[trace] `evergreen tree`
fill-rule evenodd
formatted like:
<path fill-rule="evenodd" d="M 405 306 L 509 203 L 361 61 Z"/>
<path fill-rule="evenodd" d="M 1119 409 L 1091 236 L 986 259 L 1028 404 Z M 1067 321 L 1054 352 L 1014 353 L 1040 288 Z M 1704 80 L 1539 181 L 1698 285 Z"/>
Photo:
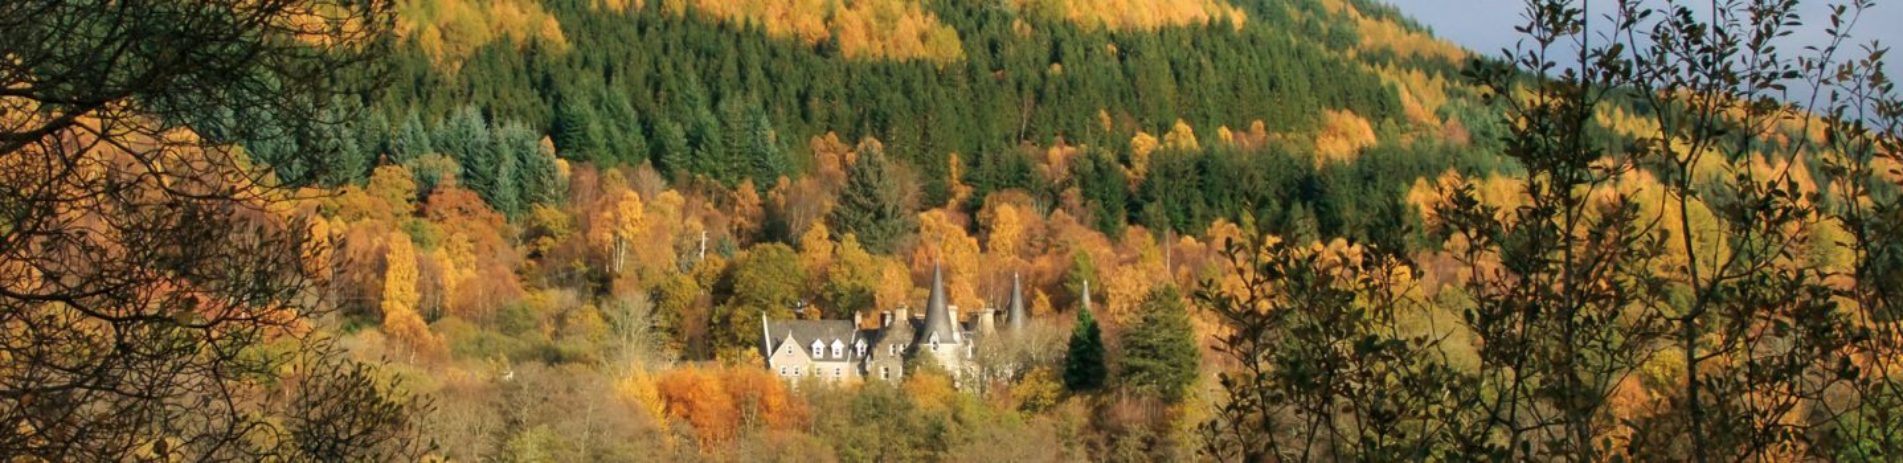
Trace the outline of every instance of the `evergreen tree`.
<path fill-rule="evenodd" d="M 491 142 L 486 123 L 480 111 L 473 107 L 465 107 L 451 116 L 433 133 L 431 145 L 445 155 L 455 160 L 467 171 L 473 158 L 487 156 L 485 152 L 489 150 Z M 459 178 L 467 180 L 468 175 L 459 172 Z"/>
<path fill-rule="evenodd" d="M 404 120 L 392 136 L 388 152 L 389 162 L 396 164 L 405 164 L 433 151 L 428 132 L 418 115 L 413 111 L 408 113 Z"/>
<path fill-rule="evenodd" d="M 611 92 L 598 113 L 602 118 L 596 127 L 605 127 L 609 134 L 601 136 L 607 146 L 603 147 L 612 153 L 612 157 L 628 165 L 637 165 L 650 159 L 649 146 L 642 120 L 626 97 L 616 92 Z"/>
<path fill-rule="evenodd" d="M 356 121 L 346 123 L 330 124 L 316 127 L 312 145 L 306 148 L 323 154 L 314 174 L 319 182 L 326 185 L 340 185 L 360 183 L 366 176 L 373 161 L 370 151 L 373 147 L 363 146 L 360 142 L 356 128 L 352 126 Z M 325 119 L 341 119 L 340 113 L 326 110 Z"/>
<path fill-rule="evenodd" d="M 1108 373 L 1105 361 L 1105 350 L 1101 337 L 1101 330 L 1086 303 L 1084 307 L 1080 308 L 1068 346 L 1068 350 L 1063 378 L 1066 388 L 1074 392 L 1081 392 L 1099 390 L 1105 385 Z"/>
<path fill-rule="evenodd" d="M 692 154 L 688 144 L 685 128 L 674 120 L 662 120 L 657 123 L 655 130 L 655 148 L 658 158 L 658 170 L 671 174 L 687 171 Z"/>
<path fill-rule="evenodd" d="M 1119 236 L 1127 214 L 1128 184 L 1123 167 L 1107 153 L 1093 151 L 1076 158 L 1072 175 L 1091 213 L 1091 225 L 1110 236 Z"/>
<path fill-rule="evenodd" d="M 526 210 L 528 206 L 540 204 L 551 204 L 563 198 L 566 189 L 554 153 L 542 143 L 538 142 L 532 147 L 523 146 L 513 151 L 517 158 L 516 162 L 517 184 L 519 191 L 517 198 L 521 203 L 522 209 Z"/>
<path fill-rule="evenodd" d="M 762 189 L 770 188 L 781 175 L 790 173 L 791 169 L 786 155 L 786 151 L 781 145 L 775 132 L 771 121 L 765 112 L 755 106 L 747 117 L 748 123 L 743 132 L 746 136 L 746 154 L 756 186 Z"/>
<path fill-rule="evenodd" d="M 496 129 L 486 149 L 473 150 L 468 157 L 462 159 L 465 183 L 495 209 L 510 215 L 520 212 L 518 177 L 518 159 L 533 155 L 539 148 L 539 140 L 535 133 L 522 125 L 512 123 Z"/>
<path fill-rule="evenodd" d="M 902 203 L 902 192 L 893 175 L 892 168 L 882 151 L 873 144 L 862 144 L 859 160 L 848 169 L 847 182 L 840 195 L 839 202 L 828 219 L 836 237 L 843 237 L 848 234 L 856 235 L 866 249 L 875 253 L 891 253 L 900 238 L 912 229 L 914 219 Z"/>
<path fill-rule="evenodd" d="M 569 159 L 587 160 L 602 165 L 606 165 L 610 154 L 605 150 L 598 117 L 587 103 L 579 99 L 564 95 L 555 106 L 551 137 L 560 155 Z"/>
<path fill-rule="evenodd" d="M 1180 400 L 1187 389 L 1195 380 L 1200 362 L 1200 353 L 1196 344 L 1194 331 L 1180 292 L 1174 286 L 1164 286 L 1147 295 L 1141 306 L 1140 322 L 1123 333 L 1124 355 L 1119 362 L 1121 381 L 1132 390 L 1157 396 L 1172 401 Z"/>

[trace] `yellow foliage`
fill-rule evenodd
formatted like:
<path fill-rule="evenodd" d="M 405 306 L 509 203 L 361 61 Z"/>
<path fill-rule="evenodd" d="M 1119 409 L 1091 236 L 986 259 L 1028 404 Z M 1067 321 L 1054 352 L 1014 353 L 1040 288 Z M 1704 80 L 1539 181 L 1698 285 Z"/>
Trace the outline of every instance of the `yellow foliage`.
<path fill-rule="evenodd" d="M 628 252 L 642 227 L 645 210 L 639 196 L 632 191 L 624 190 L 611 201 L 595 222 L 589 234 L 591 242 L 609 256 L 609 267 L 611 271 L 618 273 L 623 270 Z"/>
<path fill-rule="evenodd" d="M 947 295 L 950 303 L 969 311 L 979 309 L 983 303 L 975 287 L 979 279 L 980 254 L 977 240 L 966 233 L 964 227 L 944 209 L 934 209 L 919 214 L 919 245 L 912 250 L 911 257 L 912 268 L 919 274 L 929 275 L 935 263 L 944 269 Z"/>
<path fill-rule="evenodd" d="M 596 9 L 614 12 L 623 12 L 631 8 L 638 9 L 642 7 L 644 3 L 642 0 L 594 0 L 593 5 Z"/>
<path fill-rule="evenodd" d="M 793 39 L 813 45 L 830 37 L 836 39 L 841 52 L 849 58 L 907 60 L 922 59 L 940 62 L 952 61 L 962 57 L 962 45 L 956 31 L 941 22 L 918 2 L 901 0 L 869 0 L 847 1 L 821 0 L 665 0 L 664 9 L 675 14 L 698 13 L 719 21 L 760 27 L 770 36 Z"/>
<path fill-rule="evenodd" d="M 381 199 L 390 206 L 409 210 L 417 192 L 417 187 L 409 170 L 399 165 L 388 165 L 378 167 L 374 170 L 368 182 L 366 189 L 368 193 Z"/>
<path fill-rule="evenodd" d="M 1335 161 L 1350 162 L 1361 150 L 1374 145 L 1377 140 L 1371 124 L 1365 119 L 1348 110 L 1326 110 L 1323 114 L 1322 126 L 1315 138 L 1317 163 L 1325 163 Z"/>
<path fill-rule="evenodd" d="M 948 168 L 946 176 L 950 193 L 946 206 L 950 207 L 966 203 L 974 192 L 974 188 L 962 182 L 964 171 L 960 155 L 954 151 L 948 155 Z"/>
<path fill-rule="evenodd" d="M 411 39 L 440 66 L 453 71 L 475 50 L 489 43 L 506 37 L 518 43 L 537 41 L 558 50 L 566 49 L 567 43 L 558 21 L 534 0 L 396 0 L 396 30 L 397 36 Z"/>
<path fill-rule="evenodd" d="M 1130 162 L 1131 180 L 1136 181 L 1140 180 L 1147 175 L 1147 165 L 1151 156 L 1160 146 L 1159 139 L 1145 132 L 1139 131 L 1130 141 L 1131 149 Z"/>
<path fill-rule="evenodd" d="M 643 367 L 637 366 L 625 377 L 615 382 L 615 393 L 618 398 L 636 409 L 644 412 L 646 417 L 657 421 L 666 418 L 666 403 L 662 400 L 653 375 Z"/>
<path fill-rule="evenodd" d="M 1007 260 L 1016 258 L 1027 245 L 1027 221 L 1035 221 L 1036 217 L 1026 217 L 1025 211 L 1019 206 L 1004 201 L 988 202 L 988 207 L 979 213 L 987 228 L 986 251 L 996 259 L 1001 257 Z"/>
<path fill-rule="evenodd" d="M 1415 58 L 1434 59 L 1456 64 L 1463 62 L 1467 56 L 1467 51 L 1457 46 L 1424 33 L 1409 30 L 1400 24 L 1384 20 L 1369 18 L 1345 0 L 1323 0 L 1329 11 L 1345 16 L 1353 21 L 1360 38 L 1357 48 L 1361 50 L 1386 50 L 1404 58 Z"/>
<path fill-rule="evenodd" d="M 383 313 L 382 329 L 389 336 L 401 342 L 414 353 L 429 358 L 437 358 L 446 352 L 443 340 L 431 332 L 416 310 L 421 298 L 417 288 L 418 270 L 416 257 L 408 236 L 401 232 L 392 232 L 387 241 L 386 268 L 380 309 Z"/>
<path fill-rule="evenodd" d="M 1204 25 L 1217 20 L 1227 20 L 1239 29 L 1248 19 L 1241 9 L 1219 0 L 1016 0 L 1016 5 L 1021 9 L 1062 18 L 1084 27 L 1099 27 L 1116 30 L 1152 30 L 1164 27 Z"/>
<path fill-rule="evenodd" d="M 1431 75 L 1418 68 L 1405 68 L 1389 64 L 1384 64 L 1374 69 L 1383 82 L 1398 87 L 1403 108 L 1403 113 L 1410 121 L 1427 126 L 1437 126 L 1442 124 L 1437 113 L 1448 100 L 1447 89 L 1454 84 L 1439 75 Z"/>
<path fill-rule="evenodd" d="M 1189 151 L 1196 151 L 1200 149 L 1200 146 L 1192 128 L 1184 121 L 1179 119 L 1174 124 L 1171 129 L 1164 137 L 1163 142 L 1163 146 L 1174 150 Z"/>
<path fill-rule="evenodd" d="M 949 412 L 958 393 L 950 377 L 941 371 L 923 370 L 906 375 L 900 388 L 912 398 L 921 410 L 932 413 L 944 413 Z"/>

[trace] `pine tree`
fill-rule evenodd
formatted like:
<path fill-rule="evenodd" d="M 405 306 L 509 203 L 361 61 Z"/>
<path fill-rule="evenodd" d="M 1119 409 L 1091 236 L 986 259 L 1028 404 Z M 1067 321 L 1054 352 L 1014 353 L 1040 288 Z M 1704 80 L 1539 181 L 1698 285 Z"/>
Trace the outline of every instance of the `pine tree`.
<path fill-rule="evenodd" d="M 514 215 L 522 211 L 518 182 L 519 160 L 525 157 L 534 156 L 539 149 L 539 141 L 534 132 L 519 124 L 512 123 L 496 129 L 486 149 L 473 150 L 470 156 L 461 160 L 467 185 L 495 209 L 509 215 Z"/>
<path fill-rule="evenodd" d="M 900 190 L 888 161 L 875 144 L 861 144 L 859 160 L 848 169 L 846 185 L 841 193 L 838 205 L 831 214 L 829 224 L 836 236 L 856 235 L 867 250 L 877 253 L 891 253 L 899 239 L 912 228 L 914 219 L 905 209 Z"/>
<path fill-rule="evenodd" d="M 558 150 L 558 154 L 564 158 L 587 160 L 601 165 L 609 158 L 604 143 L 597 115 L 587 103 L 578 98 L 564 96 L 557 101 L 554 110 L 554 117 L 551 136 Z"/>
<path fill-rule="evenodd" d="M 781 175 L 790 173 L 789 163 L 784 149 L 779 142 L 778 137 L 767 114 L 756 106 L 749 113 L 744 133 L 746 137 L 746 155 L 752 171 L 750 175 L 754 178 L 756 186 L 763 189 L 771 188 L 774 183 Z"/>
<path fill-rule="evenodd" d="M 566 189 L 554 151 L 552 142 L 545 140 L 536 143 L 534 149 L 517 150 L 514 154 L 519 157 L 516 161 L 517 185 L 519 192 L 516 197 L 521 204 L 521 209 L 526 210 L 531 206 L 541 204 L 552 204 L 562 199 Z"/>
<path fill-rule="evenodd" d="M 1130 389 L 1143 393 L 1152 394 L 1170 401 L 1180 400 L 1188 386 L 1195 381 L 1200 359 L 1194 331 L 1180 292 L 1172 286 L 1165 286 L 1151 292 L 1142 303 L 1140 321 L 1123 334 L 1123 356 L 1120 361 L 1120 380 Z"/>
<path fill-rule="evenodd" d="M 389 143 L 389 162 L 396 164 L 404 164 L 421 157 L 433 151 L 427 130 L 416 113 L 410 112 L 392 137 Z"/>
<path fill-rule="evenodd" d="M 688 144 L 685 128 L 675 120 L 664 120 L 657 122 L 655 129 L 655 148 L 658 158 L 658 169 L 665 173 L 674 174 L 688 170 L 692 154 Z"/>
<path fill-rule="evenodd" d="M 1078 309 L 1078 314 L 1069 343 L 1064 374 L 1064 382 L 1067 389 L 1074 392 L 1094 391 L 1100 389 L 1105 385 L 1108 374 L 1105 362 L 1105 350 L 1101 337 L 1101 330 L 1087 306 Z"/>

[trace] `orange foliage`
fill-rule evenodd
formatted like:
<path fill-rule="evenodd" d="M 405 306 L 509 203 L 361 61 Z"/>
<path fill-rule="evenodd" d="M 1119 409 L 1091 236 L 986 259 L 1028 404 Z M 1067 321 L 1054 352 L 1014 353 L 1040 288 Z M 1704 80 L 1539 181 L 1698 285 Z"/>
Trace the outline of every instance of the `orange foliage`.
<path fill-rule="evenodd" d="M 731 397 L 726 392 L 717 376 L 700 368 L 688 367 L 669 371 L 658 380 L 656 387 L 666 415 L 672 419 L 684 420 L 693 427 L 703 444 L 724 441 L 736 434 L 739 423 L 738 410 Z"/>
<path fill-rule="evenodd" d="M 978 297 L 977 287 L 980 256 L 977 240 L 966 233 L 963 223 L 963 217 L 957 217 L 944 209 L 934 209 L 919 214 L 919 245 L 912 249 L 910 261 L 914 275 L 930 276 L 934 264 L 941 265 L 945 273 L 945 283 L 949 301 L 953 305 L 972 311 L 983 307 L 983 300 Z"/>
<path fill-rule="evenodd" d="M 668 418 L 683 420 L 693 427 L 702 444 L 722 442 L 735 436 L 742 425 L 742 416 L 758 417 L 767 428 L 780 430 L 797 428 L 809 419 L 805 404 L 792 395 L 786 383 L 764 370 L 750 366 L 710 368 L 694 367 L 677 368 L 662 375 L 654 385 L 663 411 Z"/>

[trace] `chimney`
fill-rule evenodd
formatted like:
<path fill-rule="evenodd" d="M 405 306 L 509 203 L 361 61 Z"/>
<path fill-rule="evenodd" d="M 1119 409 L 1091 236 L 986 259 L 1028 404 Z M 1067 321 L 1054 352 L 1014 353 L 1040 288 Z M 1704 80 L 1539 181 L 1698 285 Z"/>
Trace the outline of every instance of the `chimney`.
<path fill-rule="evenodd" d="M 888 327 L 891 325 L 893 318 L 893 314 L 891 310 L 883 310 L 880 315 L 880 328 Z"/>
<path fill-rule="evenodd" d="M 979 323 L 979 331 L 988 334 L 995 332 L 996 328 L 995 320 L 997 311 L 995 309 L 987 307 L 980 312 Z"/>
<path fill-rule="evenodd" d="M 856 330 L 862 328 L 862 316 L 860 311 L 853 311 L 853 328 Z"/>

